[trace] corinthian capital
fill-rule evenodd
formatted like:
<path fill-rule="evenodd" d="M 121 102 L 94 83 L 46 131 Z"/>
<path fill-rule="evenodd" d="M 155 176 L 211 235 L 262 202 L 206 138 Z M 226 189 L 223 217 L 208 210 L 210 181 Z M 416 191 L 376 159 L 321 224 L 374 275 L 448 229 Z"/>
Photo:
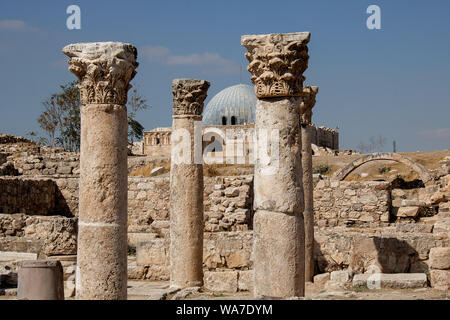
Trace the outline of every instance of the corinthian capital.
<path fill-rule="evenodd" d="M 245 55 L 250 63 L 247 69 L 252 75 L 251 79 L 255 86 L 255 94 L 259 98 L 299 96 L 303 93 L 301 89 L 304 81 L 303 72 L 307 69 L 308 63 L 308 51 L 307 44 L 310 38 L 310 32 L 301 32 L 299 33 L 273 34 L 263 35 L 245 35 L 241 37 L 241 44 L 246 47 L 247 51 Z"/>
<path fill-rule="evenodd" d="M 95 43 L 81 43 L 71 44 L 63 48 L 63 53 L 70 57 L 69 64 L 69 70 L 77 76 L 80 82 L 78 86 L 80 90 L 81 100 L 82 104 L 115 104 L 124 105 L 127 101 L 127 93 L 131 86 L 129 83 L 136 73 L 135 70 L 138 65 L 136 61 L 137 51 L 135 47 L 129 44 L 117 42 L 99 42 Z"/>
<path fill-rule="evenodd" d="M 173 115 L 201 115 L 203 110 L 204 105 L 204 101 L 207 96 L 207 91 L 210 85 L 208 81 L 204 80 L 190 79 L 174 79 L 172 83 L 173 103 Z"/>
<path fill-rule="evenodd" d="M 316 96 L 318 92 L 319 88 L 316 86 L 306 86 L 304 87 L 303 88 L 303 92 L 301 101 L 300 105 L 301 119 L 301 124 L 306 125 L 310 125 L 312 120 L 312 109 L 314 106 L 316 102 Z"/>

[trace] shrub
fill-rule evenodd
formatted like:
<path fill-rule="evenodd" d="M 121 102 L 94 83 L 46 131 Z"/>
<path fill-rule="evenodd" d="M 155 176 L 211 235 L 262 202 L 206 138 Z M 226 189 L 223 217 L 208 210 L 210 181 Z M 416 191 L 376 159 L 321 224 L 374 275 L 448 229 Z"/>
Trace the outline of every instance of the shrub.
<path fill-rule="evenodd" d="M 327 165 L 319 165 L 319 166 L 313 169 L 313 173 L 316 174 L 320 174 L 325 175 L 331 171 L 331 168 Z"/>

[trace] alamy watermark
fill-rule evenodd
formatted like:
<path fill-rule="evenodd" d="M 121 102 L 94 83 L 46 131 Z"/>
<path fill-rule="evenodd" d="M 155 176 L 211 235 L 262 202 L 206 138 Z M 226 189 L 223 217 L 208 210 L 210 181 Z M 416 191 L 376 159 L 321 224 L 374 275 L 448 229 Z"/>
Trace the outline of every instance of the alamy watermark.
<path fill-rule="evenodd" d="M 171 151 L 172 162 L 176 164 L 224 164 L 253 164 L 258 163 L 258 167 L 261 175 L 269 175 L 274 174 L 279 170 L 280 148 L 280 134 L 278 129 L 268 129 L 264 128 L 256 129 L 228 129 L 224 130 L 214 127 L 207 127 L 203 129 L 201 121 L 195 121 L 193 138 L 189 131 L 183 128 L 172 130 L 171 142 L 172 146 Z"/>
<path fill-rule="evenodd" d="M 366 13 L 371 15 L 366 19 L 366 25 L 369 30 L 380 30 L 381 28 L 381 10 L 379 6 L 377 5 L 371 5 L 367 8 Z"/>
<path fill-rule="evenodd" d="M 66 25 L 69 30 L 72 30 L 77 29 L 77 30 L 81 29 L 81 10 L 79 6 L 77 5 L 69 5 L 66 10 L 66 13 L 70 15 L 67 19 L 66 21 Z"/>

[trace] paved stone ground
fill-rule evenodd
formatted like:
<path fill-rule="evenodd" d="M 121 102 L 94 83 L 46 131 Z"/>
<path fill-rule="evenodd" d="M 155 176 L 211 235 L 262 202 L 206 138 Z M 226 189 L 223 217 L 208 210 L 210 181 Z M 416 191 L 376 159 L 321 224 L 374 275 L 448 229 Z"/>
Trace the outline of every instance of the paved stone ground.
<path fill-rule="evenodd" d="M 450 300 L 450 293 L 429 288 L 393 290 L 386 289 L 374 290 L 354 290 L 326 291 L 318 289 L 312 285 L 307 285 L 306 290 L 306 299 L 317 300 Z M 169 282 L 165 281 L 128 281 L 128 300 L 160 300 L 171 299 L 176 293 L 169 288 Z M 188 300 L 249 300 L 253 299 L 253 295 L 248 292 L 226 293 L 196 292 L 182 298 Z M 0 296 L 0 300 L 16 299 L 16 296 Z"/>

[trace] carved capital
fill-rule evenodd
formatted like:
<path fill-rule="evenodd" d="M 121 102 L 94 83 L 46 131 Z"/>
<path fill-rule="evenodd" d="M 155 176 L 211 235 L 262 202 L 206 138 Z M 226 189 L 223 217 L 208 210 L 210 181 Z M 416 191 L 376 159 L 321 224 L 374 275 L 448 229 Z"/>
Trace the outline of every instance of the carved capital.
<path fill-rule="evenodd" d="M 201 115 L 203 110 L 204 105 L 204 101 L 207 96 L 207 91 L 210 85 L 208 81 L 204 80 L 190 79 L 174 79 L 172 83 L 173 103 L 173 115 Z"/>
<path fill-rule="evenodd" d="M 301 120 L 301 124 L 304 125 L 311 125 L 312 117 L 312 109 L 314 106 L 316 102 L 316 96 L 318 92 L 319 88 L 316 86 L 305 86 L 304 88 L 303 86 L 303 91 L 302 98 L 300 104 Z"/>
<path fill-rule="evenodd" d="M 69 70 L 77 76 L 80 82 L 78 86 L 80 90 L 81 100 L 82 104 L 114 104 L 125 105 L 127 101 L 127 93 L 131 86 L 129 83 L 136 74 L 135 70 L 138 65 L 136 61 L 137 55 L 137 51 L 135 47 L 129 44 L 117 42 L 98 42 L 96 43 L 78 43 L 69 45 L 63 48 L 63 53 L 70 57 L 69 64 Z"/>
<path fill-rule="evenodd" d="M 241 37 L 241 44 L 246 47 L 247 51 L 245 55 L 249 62 L 248 70 L 252 75 L 251 79 L 255 86 L 255 93 L 258 98 L 301 96 L 304 78 L 302 73 L 308 68 L 308 51 L 307 44 L 310 38 L 310 32 L 302 32 L 298 33 L 275 34 L 261 35 L 245 35 Z"/>

